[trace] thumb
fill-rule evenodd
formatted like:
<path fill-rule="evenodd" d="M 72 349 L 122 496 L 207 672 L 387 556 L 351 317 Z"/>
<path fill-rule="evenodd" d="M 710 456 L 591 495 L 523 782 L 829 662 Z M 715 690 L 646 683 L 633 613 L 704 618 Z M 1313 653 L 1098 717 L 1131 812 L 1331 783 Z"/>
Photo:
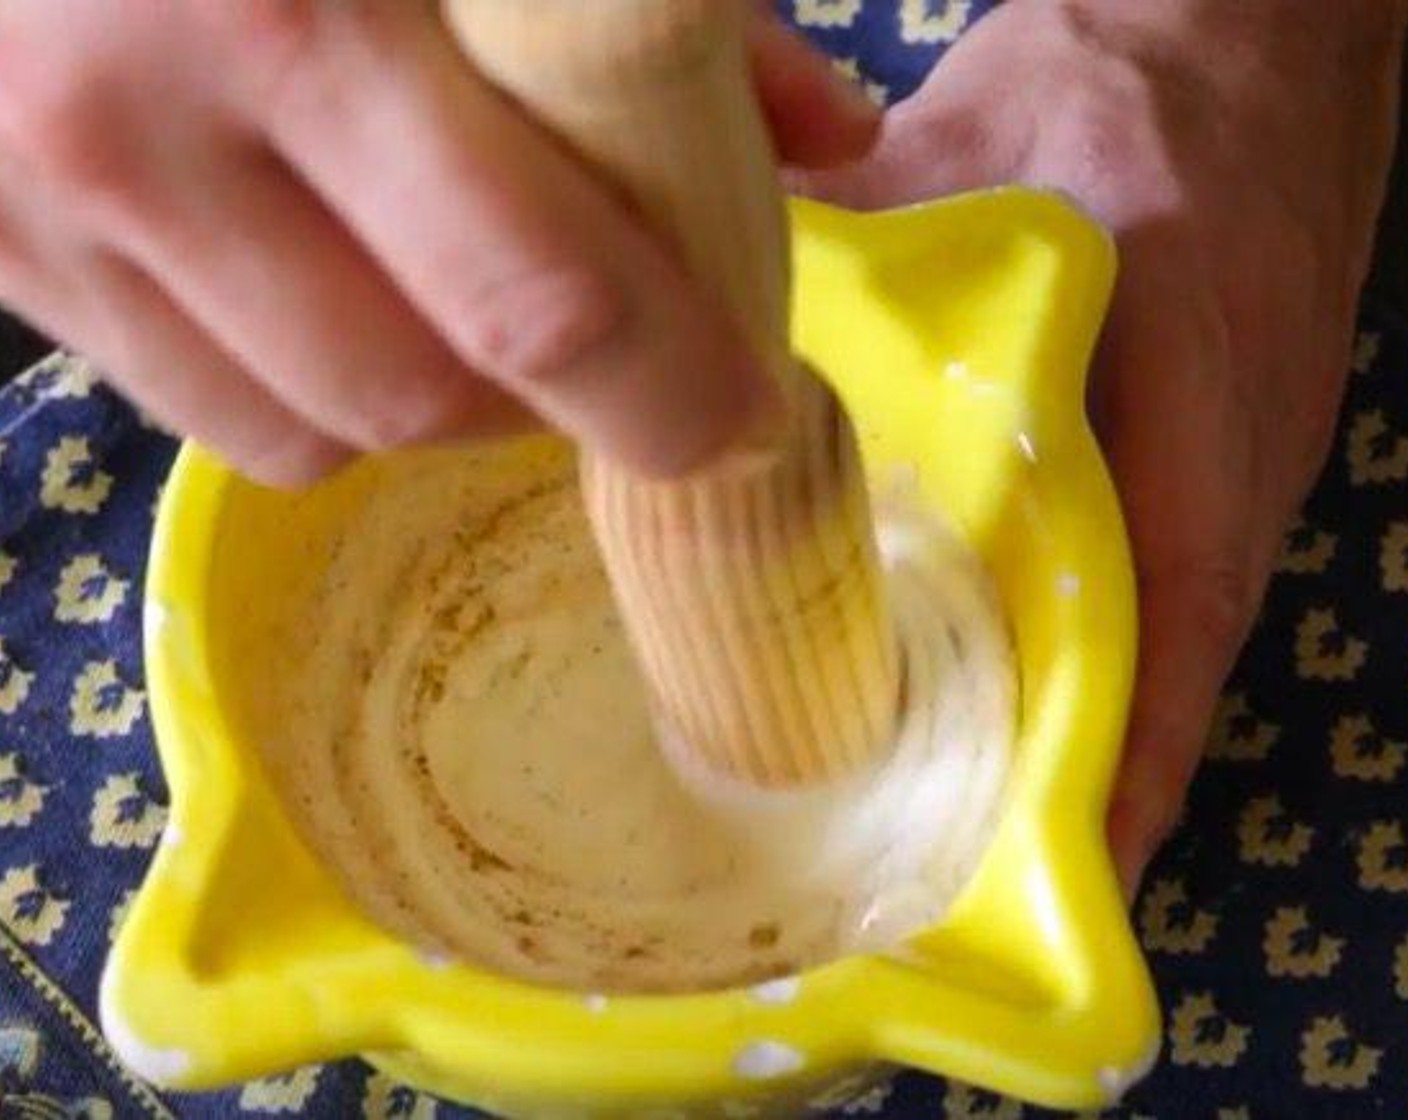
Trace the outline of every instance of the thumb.
<path fill-rule="evenodd" d="M 1022 179 L 1027 146 L 1026 131 L 1009 127 L 1004 107 L 992 105 L 991 99 L 962 91 L 954 97 L 940 80 L 942 65 L 928 84 L 915 95 L 893 107 L 884 116 L 878 136 L 865 158 L 832 168 L 802 167 L 786 171 L 785 182 L 792 193 L 856 210 L 875 210 L 909 205 Z"/>
<path fill-rule="evenodd" d="M 1255 619 L 1275 559 L 1284 504 L 1263 461 L 1253 402 L 1241 381 L 1244 371 L 1232 361 L 1218 307 L 1205 287 L 1192 283 L 1199 261 L 1172 230 L 1153 227 L 1124 232 L 1124 267 L 1092 383 L 1091 409 L 1124 509 L 1138 582 L 1140 650 L 1123 763 L 1115 785 L 1108 825 L 1113 854 L 1126 890 L 1132 896 L 1154 852 L 1174 826 L 1201 756 L 1217 699 Z"/>
<path fill-rule="evenodd" d="M 1186 793 L 1197 768 L 1218 697 L 1253 620 L 1261 588 L 1241 566 L 1210 563 L 1141 573 L 1141 656 L 1123 762 L 1116 784 L 1108 821 L 1109 841 L 1126 895 L 1132 900 L 1154 854 L 1176 825 Z"/>

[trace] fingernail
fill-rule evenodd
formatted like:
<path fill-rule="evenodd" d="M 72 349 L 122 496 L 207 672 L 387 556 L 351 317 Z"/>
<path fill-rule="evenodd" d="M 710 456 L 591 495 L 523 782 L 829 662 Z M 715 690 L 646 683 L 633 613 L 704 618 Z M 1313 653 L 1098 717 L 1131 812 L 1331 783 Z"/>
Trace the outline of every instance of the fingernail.
<path fill-rule="evenodd" d="M 358 456 L 350 448 L 317 435 L 309 435 L 290 438 L 271 451 L 252 458 L 246 457 L 240 462 L 239 470 L 246 478 L 264 487 L 295 492 L 307 490 L 343 469 Z"/>
<path fill-rule="evenodd" d="M 763 376 L 754 380 L 744 421 L 737 437 L 705 468 L 709 474 L 733 477 L 748 477 L 765 472 L 778 462 L 783 453 L 790 417 L 783 393 L 771 377 Z"/>

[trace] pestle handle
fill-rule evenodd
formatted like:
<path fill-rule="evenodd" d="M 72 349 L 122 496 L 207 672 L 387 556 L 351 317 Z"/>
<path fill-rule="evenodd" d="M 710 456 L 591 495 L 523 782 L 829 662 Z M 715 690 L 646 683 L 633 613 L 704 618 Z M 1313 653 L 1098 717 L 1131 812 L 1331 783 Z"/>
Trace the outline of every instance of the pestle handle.
<path fill-rule="evenodd" d="M 583 457 L 585 501 L 624 620 L 648 681 L 668 746 L 683 765 L 759 787 L 782 788 L 819 783 L 858 769 L 890 749 L 899 703 L 899 657 L 885 594 L 854 430 L 830 389 L 792 356 L 788 330 L 790 248 L 776 162 L 748 69 L 746 0 L 443 0 L 446 17 L 479 72 L 519 102 L 616 186 L 671 244 L 692 276 L 724 300 L 767 372 L 782 388 L 789 412 L 765 461 L 667 482 L 640 479 L 596 455 Z"/>

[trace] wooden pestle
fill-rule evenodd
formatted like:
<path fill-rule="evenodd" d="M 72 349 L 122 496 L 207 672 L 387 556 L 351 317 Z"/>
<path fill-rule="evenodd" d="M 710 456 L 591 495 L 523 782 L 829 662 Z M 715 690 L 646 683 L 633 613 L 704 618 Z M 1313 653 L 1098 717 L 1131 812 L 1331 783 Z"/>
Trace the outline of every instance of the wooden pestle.
<path fill-rule="evenodd" d="M 619 189 L 671 242 L 691 275 L 721 296 L 790 406 L 769 454 L 672 482 L 643 480 L 596 456 L 584 456 L 583 483 L 587 507 L 627 629 L 647 677 L 668 748 L 685 765 L 756 787 L 785 788 L 833 780 L 882 756 L 892 745 L 899 701 L 900 657 L 887 605 L 854 430 L 831 390 L 793 357 L 789 344 L 789 250 L 785 211 L 772 149 L 751 80 L 746 47 L 747 0 L 443 0 L 448 21 L 480 73 L 525 107 Z"/>

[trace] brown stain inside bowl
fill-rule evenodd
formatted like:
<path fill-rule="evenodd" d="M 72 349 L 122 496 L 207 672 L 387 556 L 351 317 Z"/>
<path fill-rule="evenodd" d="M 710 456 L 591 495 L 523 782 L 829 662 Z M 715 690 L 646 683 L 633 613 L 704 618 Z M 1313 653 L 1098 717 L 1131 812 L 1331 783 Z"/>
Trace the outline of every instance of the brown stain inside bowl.
<path fill-rule="evenodd" d="M 469 453 L 426 453 L 383 466 L 330 530 L 319 570 L 304 574 L 309 590 L 276 622 L 257 666 L 246 667 L 247 711 L 275 786 L 306 840 L 370 916 L 419 947 L 533 981 L 594 991 L 687 991 L 756 982 L 895 940 L 938 918 L 969 877 L 997 816 L 1011 751 L 1015 696 L 1011 653 L 991 589 L 974 558 L 951 537 L 898 505 L 887 515 L 889 570 L 906 646 L 909 711 L 897 750 L 879 769 L 826 790 L 771 795 L 707 786 L 672 763 L 655 736 L 647 699 L 581 504 L 574 461 L 565 447 L 525 457 L 488 448 Z"/>

